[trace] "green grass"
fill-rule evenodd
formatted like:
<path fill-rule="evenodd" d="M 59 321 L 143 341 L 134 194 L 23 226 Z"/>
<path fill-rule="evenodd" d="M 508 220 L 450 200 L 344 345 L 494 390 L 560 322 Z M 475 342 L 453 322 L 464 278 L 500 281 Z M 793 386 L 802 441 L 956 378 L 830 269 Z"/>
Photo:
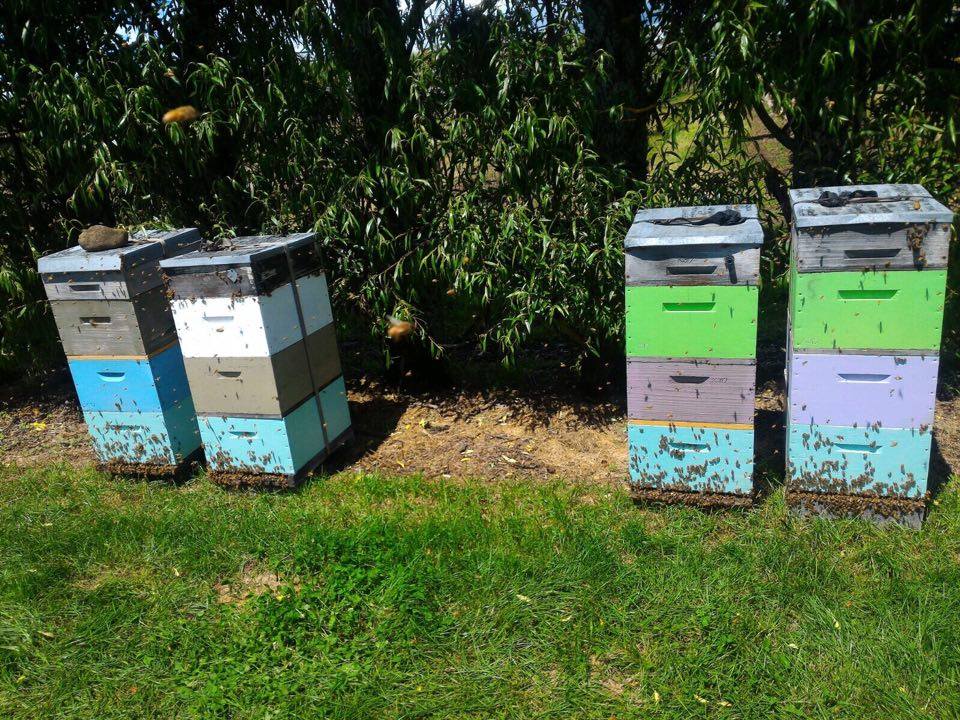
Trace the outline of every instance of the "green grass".
<path fill-rule="evenodd" d="M 766 718 L 770 717 L 871 718 L 956 717 L 960 709 L 960 500 L 952 484 L 921 532 L 854 522 L 801 521 L 787 515 L 778 495 L 753 512 L 708 514 L 688 509 L 637 509 L 619 492 L 577 485 L 451 483 L 340 474 L 286 495 L 223 492 L 201 478 L 181 487 L 111 481 L 93 472 L 49 467 L 34 471 L 0 470 L 0 718 L 530 718 Z M 219 604 L 215 584 L 233 581 L 249 565 L 278 572 L 287 586 L 238 604 Z"/>

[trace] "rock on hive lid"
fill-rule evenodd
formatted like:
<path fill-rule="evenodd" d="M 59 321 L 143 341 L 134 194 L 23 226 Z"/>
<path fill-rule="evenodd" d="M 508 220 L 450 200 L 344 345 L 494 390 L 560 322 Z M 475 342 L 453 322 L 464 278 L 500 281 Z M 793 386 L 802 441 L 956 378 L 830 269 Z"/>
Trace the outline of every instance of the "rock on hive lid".
<path fill-rule="evenodd" d="M 79 246 L 75 246 L 39 259 L 38 266 L 40 273 L 66 273 L 84 271 L 114 271 L 135 266 L 145 262 L 174 256 L 188 251 L 199 244 L 201 239 L 198 230 L 194 228 L 187 228 L 168 231 L 162 230 L 142 231 L 131 235 L 129 244 L 122 247 L 96 252 L 88 252 Z"/>

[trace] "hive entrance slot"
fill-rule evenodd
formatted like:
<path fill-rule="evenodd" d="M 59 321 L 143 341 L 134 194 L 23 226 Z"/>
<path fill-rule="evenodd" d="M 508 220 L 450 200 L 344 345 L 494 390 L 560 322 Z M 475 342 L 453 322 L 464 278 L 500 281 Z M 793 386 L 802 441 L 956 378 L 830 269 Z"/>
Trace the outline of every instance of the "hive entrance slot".
<path fill-rule="evenodd" d="M 852 373 L 851 373 L 837 373 L 843 382 L 858 383 L 882 383 L 891 377 L 887 374 Z"/>
<path fill-rule="evenodd" d="M 840 452 L 855 454 L 875 454 L 880 451 L 880 447 L 876 445 L 843 443 L 836 443 L 835 446 Z"/>
<path fill-rule="evenodd" d="M 122 380 L 125 376 L 125 372 L 105 371 L 101 371 L 97 373 L 104 381 L 111 382 L 118 382 Z"/>
<path fill-rule="evenodd" d="M 844 251 L 845 257 L 849 259 L 875 259 L 880 260 L 894 258 L 901 252 L 901 248 L 889 248 L 885 249 L 849 249 Z"/>
<path fill-rule="evenodd" d="M 855 289 L 853 290 L 839 290 L 838 294 L 841 299 L 848 300 L 886 300 L 891 299 L 896 295 L 898 291 L 894 289 L 879 289 L 875 290 L 865 289 Z"/>
<path fill-rule="evenodd" d="M 714 273 L 719 266 L 715 265 L 672 265 L 667 267 L 667 273 L 674 275 L 709 275 Z"/>
<path fill-rule="evenodd" d="M 216 375 L 222 378 L 231 379 L 237 378 L 241 376 L 241 371 L 217 370 Z"/>
<path fill-rule="evenodd" d="M 715 308 L 716 302 L 663 302 L 663 308 L 665 312 L 710 312 Z"/>
<path fill-rule="evenodd" d="M 709 446 L 705 443 L 672 442 L 670 442 L 669 447 L 674 450 L 689 452 L 707 452 Z"/>
<path fill-rule="evenodd" d="M 709 379 L 709 376 L 696 376 L 676 375 L 672 375 L 671 380 L 676 383 L 683 384 L 701 384 L 705 382 Z"/>
<path fill-rule="evenodd" d="M 71 291 L 78 292 L 89 292 L 96 291 L 100 289 L 100 283 L 81 283 L 79 284 L 70 284 L 69 287 Z"/>
<path fill-rule="evenodd" d="M 111 324 L 111 318 L 108 316 L 90 316 L 88 317 L 81 317 L 80 320 L 81 324 L 90 326 L 105 325 Z"/>
<path fill-rule="evenodd" d="M 258 434 L 254 431 L 229 430 L 230 434 L 236 437 L 243 438 L 255 438 Z"/>

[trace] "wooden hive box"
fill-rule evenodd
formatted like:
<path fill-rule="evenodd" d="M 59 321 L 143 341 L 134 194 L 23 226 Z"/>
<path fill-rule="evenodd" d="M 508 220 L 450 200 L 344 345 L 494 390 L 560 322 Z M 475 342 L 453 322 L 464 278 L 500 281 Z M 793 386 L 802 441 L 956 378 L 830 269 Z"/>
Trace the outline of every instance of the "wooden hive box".
<path fill-rule="evenodd" d="M 793 212 L 788 344 L 787 471 L 789 504 L 803 513 L 891 519 L 917 526 L 922 518 L 928 490 L 928 475 L 952 213 L 918 185 L 901 184 L 800 189 L 789 192 Z"/>
<path fill-rule="evenodd" d="M 195 228 L 170 231 L 148 231 L 133 235 L 128 246 L 90 254 L 78 246 L 41 258 L 37 264 L 56 320 L 84 416 L 101 463 L 118 472 L 164 474 L 176 472 L 186 460 L 199 455 L 200 438 L 169 303 L 163 289 L 159 261 L 199 248 L 201 239 Z"/>
<path fill-rule="evenodd" d="M 351 436 L 351 426 L 328 293 L 315 234 L 305 233 L 283 237 L 265 236 L 236 238 L 227 249 L 192 253 L 163 263 L 178 334 L 184 350 L 186 370 L 213 479 L 229 484 L 294 484 Z"/>
<path fill-rule="evenodd" d="M 756 336 L 759 261 L 763 235 L 754 205 L 656 208 L 639 212 L 625 239 L 626 329 L 629 472 L 633 492 L 636 498 L 690 503 L 732 505 L 748 503 L 752 493 Z"/>

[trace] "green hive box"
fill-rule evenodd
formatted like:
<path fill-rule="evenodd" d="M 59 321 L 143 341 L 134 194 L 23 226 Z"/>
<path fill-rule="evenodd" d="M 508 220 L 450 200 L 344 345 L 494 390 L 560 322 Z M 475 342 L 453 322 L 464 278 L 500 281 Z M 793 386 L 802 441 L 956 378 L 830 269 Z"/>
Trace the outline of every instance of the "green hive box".
<path fill-rule="evenodd" d="M 626 351 L 628 356 L 692 358 L 754 358 L 756 350 L 758 290 L 756 286 L 705 286 L 628 287 L 626 291 Z"/>

